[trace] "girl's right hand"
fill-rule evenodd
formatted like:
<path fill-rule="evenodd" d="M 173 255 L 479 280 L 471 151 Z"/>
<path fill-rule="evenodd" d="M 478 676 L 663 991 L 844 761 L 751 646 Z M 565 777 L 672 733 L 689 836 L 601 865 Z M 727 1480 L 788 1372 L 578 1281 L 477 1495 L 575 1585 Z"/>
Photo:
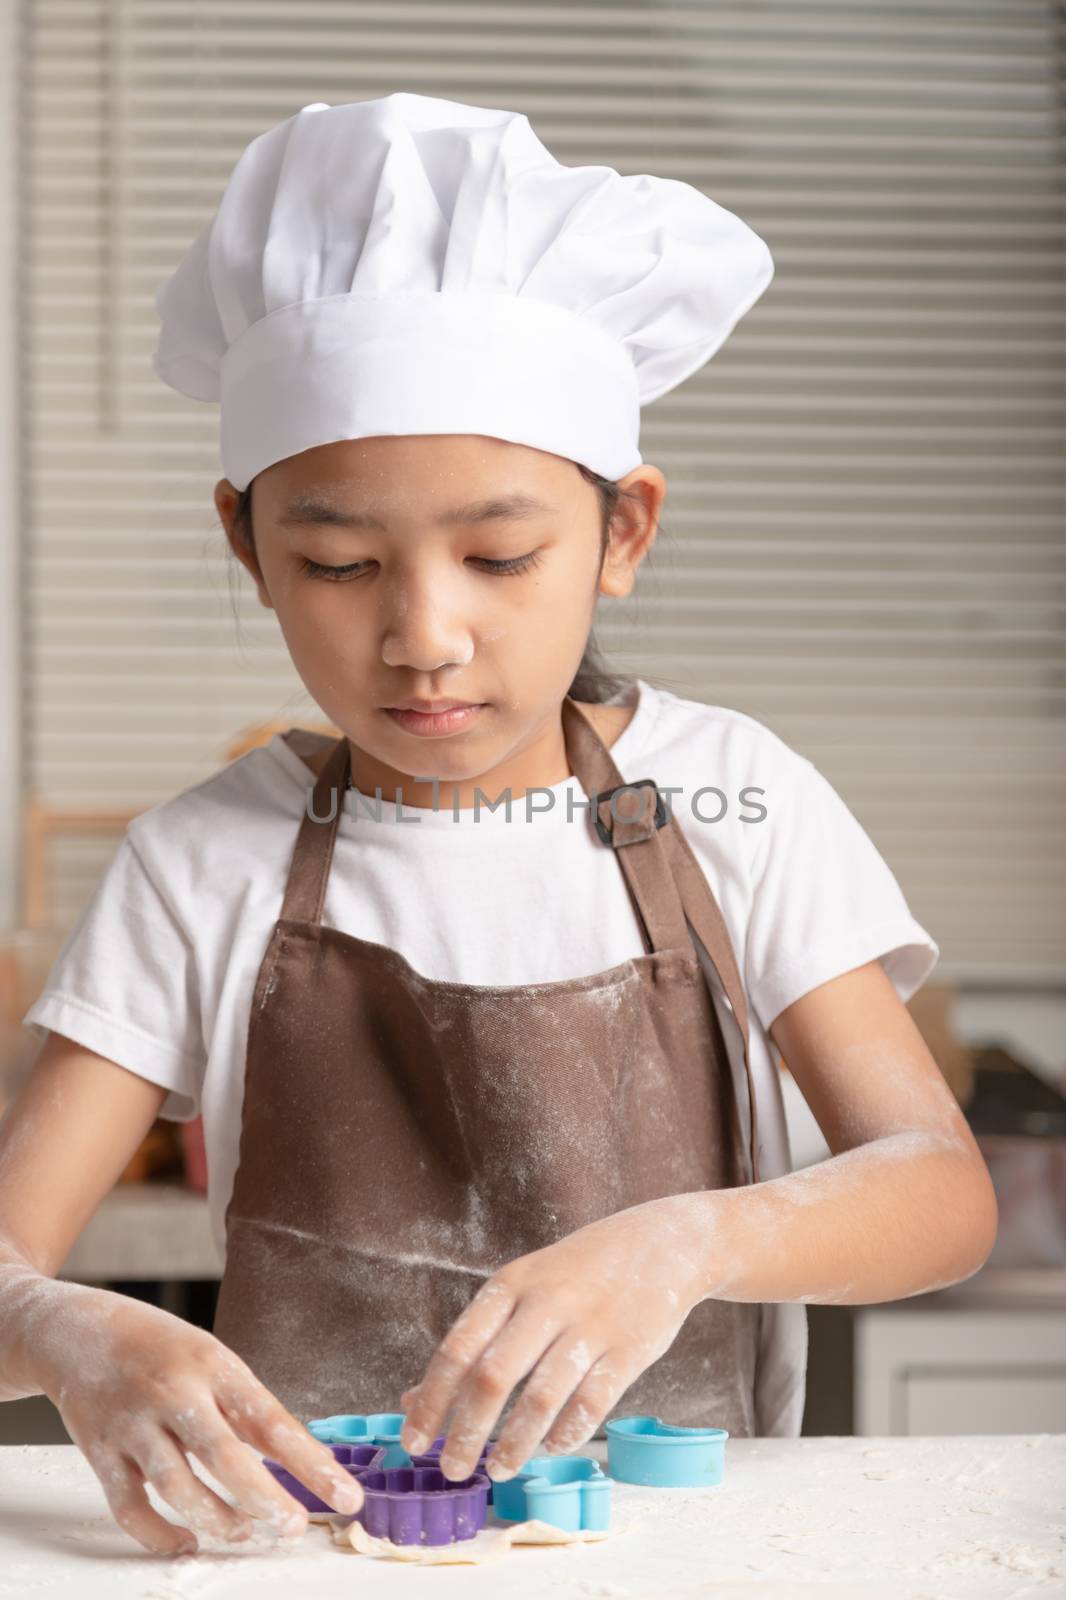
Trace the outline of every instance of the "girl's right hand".
<path fill-rule="evenodd" d="M 34 1363 L 41 1389 L 55 1404 L 71 1436 L 97 1474 L 116 1522 L 149 1550 L 173 1556 L 197 1550 L 194 1529 L 224 1539 L 248 1539 L 258 1518 L 286 1537 L 304 1532 L 308 1515 L 245 1445 L 277 1461 L 339 1513 L 353 1513 L 364 1499 L 359 1484 L 255 1376 L 249 1367 L 215 1337 L 162 1310 L 110 1291 L 46 1279 L 41 1334 Z M 188 1451 L 236 1498 L 234 1508 L 192 1472 Z M 182 1519 L 176 1524 L 156 1513 L 145 1492 L 149 1482 Z"/>

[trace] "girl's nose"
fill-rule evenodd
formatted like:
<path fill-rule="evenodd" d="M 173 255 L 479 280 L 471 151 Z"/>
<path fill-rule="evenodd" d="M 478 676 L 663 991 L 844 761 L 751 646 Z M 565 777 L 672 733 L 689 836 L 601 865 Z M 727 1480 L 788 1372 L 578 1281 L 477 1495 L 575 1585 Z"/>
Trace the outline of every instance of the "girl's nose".
<path fill-rule="evenodd" d="M 386 619 L 382 644 L 382 662 L 391 667 L 407 667 L 416 671 L 431 672 L 446 664 L 466 665 L 472 660 L 474 652 L 473 631 L 459 609 L 444 602 L 439 595 L 432 596 L 416 593 L 411 585 L 396 588 L 392 600 L 392 614 Z"/>

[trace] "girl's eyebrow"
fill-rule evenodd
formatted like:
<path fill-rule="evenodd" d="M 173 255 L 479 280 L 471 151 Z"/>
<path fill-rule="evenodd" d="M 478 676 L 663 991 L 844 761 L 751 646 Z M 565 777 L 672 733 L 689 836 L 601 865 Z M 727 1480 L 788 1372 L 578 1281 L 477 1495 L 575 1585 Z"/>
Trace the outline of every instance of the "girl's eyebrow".
<path fill-rule="evenodd" d="M 467 525 L 506 519 L 512 520 L 555 512 L 556 508 L 524 493 L 515 493 L 455 507 L 440 514 L 435 520 L 435 526 Z M 388 531 L 385 522 L 372 512 L 345 508 L 311 494 L 304 494 L 293 500 L 278 521 L 282 526 L 322 525 Z"/>

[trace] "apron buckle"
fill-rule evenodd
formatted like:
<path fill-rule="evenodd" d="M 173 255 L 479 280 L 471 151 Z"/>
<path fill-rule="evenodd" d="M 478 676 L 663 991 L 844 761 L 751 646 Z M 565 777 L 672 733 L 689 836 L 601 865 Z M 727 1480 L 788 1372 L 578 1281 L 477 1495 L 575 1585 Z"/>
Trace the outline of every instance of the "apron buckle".
<path fill-rule="evenodd" d="M 640 842 L 662 827 L 668 820 L 665 804 L 653 778 L 624 782 L 606 791 L 598 792 L 595 797 L 594 818 L 596 829 L 602 841 L 616 849 L 627 843 Z M 613 825 L 615 821 L 630 823 L 638 819 L 616 818 L 612 808 L 609 812 L 612 824 L 610 828 L 603 822 L 600 813 L 601 804 L 609 801 L 619 791 L 636 789 L 649 786 L 655 791 L 656 801 L 654 816 L 654 829 L 628 839 L 615 840 L 613 836 Z"/>

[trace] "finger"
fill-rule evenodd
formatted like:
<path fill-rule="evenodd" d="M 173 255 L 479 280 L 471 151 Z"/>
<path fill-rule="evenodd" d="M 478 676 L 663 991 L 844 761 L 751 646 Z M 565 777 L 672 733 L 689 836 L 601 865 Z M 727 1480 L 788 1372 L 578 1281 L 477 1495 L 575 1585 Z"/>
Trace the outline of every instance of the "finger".
<path fill-rule="evenodd" d="M 174 1427 L 182 1443 L 200 1462 L 216 1481 L 232 1493 L 239 1507 L 251 1517 L 262 1519 L 272 1526 L 282 1528 L 289 1521 L 292 1533 L 303 1532 L 307 1523 L 299 1503 L 266 1468 L 255 1451 L 239 1440 L 215 1402 L 211 1401 L 201 1408 L 188 1408 L 177 1415 Z"/>
<path fill-rule="evenodd" d="M 511 1316 L 515 1303 L 515 1292 L 498 1278 L 490 1278 L 453 1324 L 433 1355 L 420 1384 L 405 1393 L 412 1398 L 401 1438 L 404 1448 L 412 1453 L 424 1450 L 439 1433 L 454 1397 L 475 1361 Z"/>
<path fill-rule="evenodd" d="M 251 1535 L 251 1521 L 238 1509 L 233 1508 L 195 1475 L 178 1441 L 165 1428 L 158 1428 L 141 1444 L 130 1449 L 129 1456 L 138 1469 L 146 1485 L 151 1485 L 185 1522 L 201 1532 L 222 1539 L 244 1539 Z"/>
<path fill-rule="evenodd" d="M 599 1356 L 559 1413 L 544 1441 L 547 1450 L 571 1453 L 588 1440 L 625 1391 L 648 1364 L 624 1355 L 619 1351 L 610 1349 Z"/>
<path fill-rule="evenodd" d="M 473 1471 L 480 1453 L 514 1386 L 522 1380 L 560 1332 L 558 1314 L 545 1314 L 544 1303 L 531 1300 L 522 1305 L 495 1339 L 491 1341 L 465 1379 L 455 1402 L 453 1417 L 441 1457 L 441 1468 L 449 1478 L 463 1478 Z"/>
<path fill-rule="evenodd" d="M 101 1484 L 110 1510 L 117 1524 L 150 1552 L 172 1556 L 196 1552 L 199 1542 L 189 1528 L 175 1525 L 156 1511 L 149 1502 L 139 1468 L 124 1456 L 95 1456 L 86 1454 Z"/>
<path fill-rule="evenodd" d="M 569 1398 L 583 1382 L 596 1358 L 604 1353 L 567 1331 L 554 1342 L 532 1372 L 514 1408 L 493 1447 L 491 1458 L 493 1477 L 509 1476 L 520 1470 L 525 1461 L 539 1453 L 539 1447 L 549 1428 Z"/>
<path fill-rule="evenodd" d="M 267 1457 L 277 1461 L 334 1510 L 347 1515 L 358 1511 L 363 1503 L 363 1491 L 357 1480 L 337 1461 L 328 1445 L 319 1441 L 245 1368 L 246 1378 L 238 1372 L 215 1385 L 215 1401 L 220 1413 L 237 1435 Z M 293 1498 L 259 1462 L 247 1480 L 250 1507 L 264 1495 L 268 1504 L 293 1510 Z M 269 1509 L 254 1513 L 273 1521 Z"/>

